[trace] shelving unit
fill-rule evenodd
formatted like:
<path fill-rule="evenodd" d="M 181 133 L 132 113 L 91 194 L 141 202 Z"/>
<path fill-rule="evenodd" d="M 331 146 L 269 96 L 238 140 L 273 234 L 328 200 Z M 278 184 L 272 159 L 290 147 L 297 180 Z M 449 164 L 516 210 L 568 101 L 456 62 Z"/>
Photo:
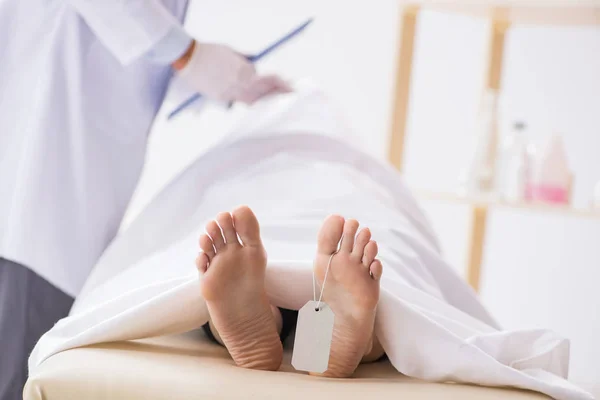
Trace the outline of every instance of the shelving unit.
<path fill-rule="evenodd" d="M 539 202 L 528 202 L 522 201 L 516 202 L 506 201 L 486 194 L 474 195 L 449 192 L 438 192 L 429 190 L 415 189 L 412 191 L 420 198 L 428 200 L 467 205 L 472 207 L 501 208 L 520 210 L 528 212 L 535 212 L 541 214 L 546 214 L 546 213 L 568 217 L 591 219 L 596 219 L 600 220 L 600 209 L 598 210 L 579 208 L 563 205 L 555 205 Z"/>
<path fill-rule="evenodd" d="M 404 158 L 406 125 L 407 120 L 414 48 L 414 40 L 417 29 L 419 12 L 424 9 L 430 9 L 473 16 L 477 18 L 486 18 L 490 20 L 489 43 L 485 84 L 485 90 L 491 89 L 500 92 L 501 88 L 505 35 L 511 26 L 524 24 L 529 25 L 573 26 L 600 26 L 600 0 L 548 0 L 541 2 L 537 0 L 497 0 L 477 1 L 457 0 L 453 1 L 433 0 L 405 2 L 401 12 L 399 24 L 399 42 L 393 112 L 389 140 L 388 160 L 402 172 Z M 468 205 L 471 209 L 471 221 L 468 253 L 467 281 L 477 292 L 480 282 L 481 266 L 486 235 L 486 228 L 489 209 L 495 207 L 509 207 L 525 211 L 561 213 L 566 216 L 600 219 L 600 212 L 563 206 L 557 206 L 535 203 L 513 203 L 496 200 L 488 196 L 469 196 L 450 193 L 439 193 L 428 191 L 417 191 L 417 195 L 427 199 Z"/>

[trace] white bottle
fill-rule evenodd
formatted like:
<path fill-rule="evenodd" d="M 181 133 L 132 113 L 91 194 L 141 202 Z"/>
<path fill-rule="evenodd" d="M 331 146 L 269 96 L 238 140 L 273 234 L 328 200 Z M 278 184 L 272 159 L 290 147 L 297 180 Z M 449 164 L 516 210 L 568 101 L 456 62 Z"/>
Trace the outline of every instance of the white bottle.
<path fill-rule="evenodd" d="M 595 186 L 592 201 L 592 208 L 597 209 L 595 210 L 600 210 L 600 180 Z"/>
<path fill-rule="evenodd" d="M 468 185 L 470 190 L 476 192 L 490 192 L 494 190 L 495 173 L 496 155 L 498 143 L 497 121 L 498 97 L 497 92 L 493 90 L 488 90 L 484 95 L 481 109 L 478 116 L 476 128 L 477 141 L 475 154 L 469 172 Z"/>
<path fill-rule="evenodd" d="M 498 173 L 499 177 L 498 182 L 500 196 L 506 200 L 515 202 L 524 200 L 529 171 L 529 163 L 527 145 L 524 135 L 525 126 L 523 122 L 518 122 L 513 125 L 513 129 L 504 141 L 500 153 L 498 167 Z"/>
<path fill-rule="evenodd" d="M 551 138 L 542 149 L 536 159 L 532 169 L 532 178 L 530 184 L 530 191 L 533 200 L 550 203 L 567 204 L 570 202 L 570 197 L 573 177 L 569 167 L 563 142 L 558 134 L 551 137 Z"/>

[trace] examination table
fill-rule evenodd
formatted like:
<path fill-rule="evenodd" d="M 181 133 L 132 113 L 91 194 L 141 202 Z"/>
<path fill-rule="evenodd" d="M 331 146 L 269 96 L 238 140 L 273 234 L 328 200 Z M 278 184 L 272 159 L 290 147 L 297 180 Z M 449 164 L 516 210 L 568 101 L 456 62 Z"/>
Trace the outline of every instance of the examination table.
<path fill-rule="evenodd" d="M 336 399 L 372 399 L 435 400 L 439 399 L 482 400 L 523 400 L 548 399 L 546 395 L 511 389 L 478 387 L 470 385 L 429 383 L 416 380 L 398 374 L 387 361 L 361 366 L 353 379 L 338 380 L 312 377 L 296 372 L 290 364 L 291 352 L 288 346 L 280 372 L 270 372 L 247 370 L 235 367 L 225 349 L 212 343 L 199 330 L 182 335 L 164 337 L 128 342 L 104 344 L 68 350 L 57 354 L 44 361 L 29 379 L 24 391 L 24 400 L 51 400 L 146 399 L 150 400 L 167 399 L 273 399 L 281 400 Z"/>
<path fill-rule="evenodd" d="M 30 358 L 31 375 L 24 391 L 26 400 L 167 399 L 241 399 L 312 400 L 316 399 L 487 400 L 548 399 L 543 395 L 520 390 L 422 382 L 403 376 L 387 361 L 361 366 L 353 379 L 337 380 L 313 377 L 295 371 L 290 364 L 290 342 L 280 372 L 250 371 L 235 367 L 225 348 L 210 342 L 201 331 L 189 331 L 206 323 L 209 313 L 197 285 L 199 278 L 193 265 L 201 227 L 218 212 L 249 203 L 260 217 L 262 238 L 270 256 L 264 285 L 272 304 L 295 310 L 313 296 L 311 274 L 315 239 L 320 223 L 328 213 L 342 213 L 378 224 L 377 239 L 381 249 L 396 249 L 381 256 L 385 266 L 376 329 L 387 336 L 388 352 L 400 369 L 421 377 L 423 371 L 434 371 L 434 376 L 462 377 L 462 381 L 511 383 L 523 387 L 540 388 L 569 400 L 568 393 L 580 394 L 579 399 L 590 399 L 560 377 L 569 358 L 567 342 L 551 331 L 501 331 L 477 297 L 439 254 L 436 235 L 416 201 L 392 168 L 377 161 L 351 142 L 345 125 L 320 91 L 310 87 L 254 105 L 229 135 L 200 156 L 156 196 L 134 221 L 116 238 L 95 267 L 68 318 L 62 320 L 40 340 Z M 535 372 L 528 376 L 505 366 L 512 361 Z M 126 343 L 118 340 L 155 337 Z M 156 336 L 188 331 L 178 336 Z"/>

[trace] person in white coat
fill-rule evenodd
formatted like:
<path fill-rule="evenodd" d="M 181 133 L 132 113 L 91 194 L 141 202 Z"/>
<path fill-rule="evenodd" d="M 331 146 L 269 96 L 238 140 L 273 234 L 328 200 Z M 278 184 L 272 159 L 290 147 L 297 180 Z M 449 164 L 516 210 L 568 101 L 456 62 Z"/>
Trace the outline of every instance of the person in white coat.
<path fill-rule="evenodd" d="M 246 58 L 226 46 L 199 42 L 188 35 L 181 26 L 188 6 L 187 0 L 0 0 L 0 355 L 0 400 L 19 399 L 26 376 L 27 357 L 40 336 L 66 315 L 92 267 L 115 235 L 139 178 L 144 161 L 148 133 L 165 94 L 170 77 L 176 72 L 196 90 L 211 99 L 250 103 L 268 94 L 289 89 L 277 76 L 259 76 Z"/>

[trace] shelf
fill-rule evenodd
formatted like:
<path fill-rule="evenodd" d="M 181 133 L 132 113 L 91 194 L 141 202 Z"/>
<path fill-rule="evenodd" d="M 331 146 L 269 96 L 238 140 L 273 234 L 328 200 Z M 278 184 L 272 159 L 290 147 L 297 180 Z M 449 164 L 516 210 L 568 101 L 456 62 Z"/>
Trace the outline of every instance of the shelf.
<path fill-rule="evenodd" d="M 600 26 L 600 0 L 549 0 L 545 1 L 533 0 L 486 0 L 474 1 L 458 0 L 454 1 L 444 0 L 422 0 L 420 1 L 407 1 L 406 3 L 426 9 L 444 11 L 485 18 L 490 18 L 495 14 L 496 18 L 503 19 L 513 24 L 553 25 L 595 25 Z"/>
<path fill-rule="evenodd" d="M 490 208 L 494 207 L 511 208 L 525 211 L 542 212 L 561 214 L 568 216 L 600 220 L 600 210 L 577 208 L 569 206 L 547 204 L 538 202 L 510 202 L 501 200 L 490 196 L 482 195 L 465 195 L 450 192 L 448 193 L 423 190 L 413 190 L 417 197 L 422 199 L 450 203 L 469 205 L 475 207 L 486 207 Z"/>

